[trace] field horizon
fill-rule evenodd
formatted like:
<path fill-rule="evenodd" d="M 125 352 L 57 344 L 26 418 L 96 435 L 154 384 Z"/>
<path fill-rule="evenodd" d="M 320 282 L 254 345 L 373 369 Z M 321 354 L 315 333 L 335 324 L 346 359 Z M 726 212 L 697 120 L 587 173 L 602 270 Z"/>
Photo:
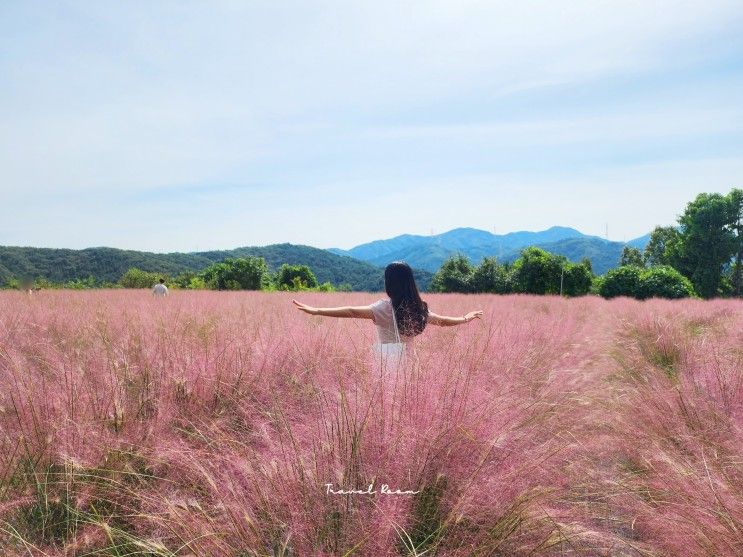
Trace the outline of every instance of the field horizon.
<path fill-rule="evenodd" d="M 311 317 L 292 308 L 292 297 L 314 305 L 368 304 L 385 294 L 175 291 L 165 299 L 154 298 L 147 290 L 0 292 L 0 554 L 11 556 L 372 556 L 729 556 L 743 555 L 743 299 L 676 300 L 516 295 L 424 294 L 433 312 L 452 315 L 483 308 L 483 320 L 456 327 L 428 327 L 415 341 L 415 356 L 398 368 L 385 367 L 375 355 L 376 332 L 371 321 Z"/>

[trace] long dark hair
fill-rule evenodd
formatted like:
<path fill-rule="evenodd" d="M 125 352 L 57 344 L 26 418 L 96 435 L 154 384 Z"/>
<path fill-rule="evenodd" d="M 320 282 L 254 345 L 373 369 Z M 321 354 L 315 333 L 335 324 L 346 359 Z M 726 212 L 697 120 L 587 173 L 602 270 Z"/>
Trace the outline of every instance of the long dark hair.
<path fill-rule="evenodd" d="M 400 334 L 406 336 L 414 336 L 420 334 L 426 326 L 428 313 L 428 306 L 421 298 L 410 266 L 406 262 L 391 262 L 385 269 L 385 290 L 391 301 Z"/>

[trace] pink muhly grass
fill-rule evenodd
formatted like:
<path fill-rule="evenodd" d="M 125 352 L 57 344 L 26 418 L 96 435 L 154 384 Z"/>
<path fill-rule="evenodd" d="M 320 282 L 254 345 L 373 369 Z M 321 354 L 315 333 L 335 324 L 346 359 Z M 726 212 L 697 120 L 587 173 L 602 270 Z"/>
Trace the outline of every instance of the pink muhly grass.
<path fill-rule="evenodd" d="M 291 293 L 173 292 L 169 299 L 154 299 L 146 291 L 45 292 L 32 299 L 10 292 L 0 293 L 0 547 L 6 555 L 369 555 L 740 555 L 742 487 L 741 389 L 742 303 L 733 301 L 677 301 L 511 296 L 425 295 L 435 312 L 456 315 L 479 306 L 485 310 L 484 321 L 453 328 L 429 327 L 415 342 L 415 356 L 397 369 L 381 369 L 372 349 L 377 335 L 371 322 L 310 317 L 291 308 Z M 312 294 L 302 297 L 312 305 L 338 305 L 372 303 L 378 294 Z M 325 489 L 380 489 L 383 483 L 394 489 L 418 491 L 416 495 L 334 495 Z"/>

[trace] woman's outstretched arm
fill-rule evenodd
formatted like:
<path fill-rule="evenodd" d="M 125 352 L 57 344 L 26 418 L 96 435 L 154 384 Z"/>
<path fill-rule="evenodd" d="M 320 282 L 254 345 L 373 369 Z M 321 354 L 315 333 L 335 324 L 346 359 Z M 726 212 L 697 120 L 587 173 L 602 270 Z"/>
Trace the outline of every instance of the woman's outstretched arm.
<path fill-rule="evenodd" d="M 357 318 L 374 319 L 371 306 L 348 306 L 329 308 L 316 308 L 294 300 L 292 301 L 298 309 L 308 314 L 344 318 Z"/>
<path fill-rule="evenodd" d="M 434 325 L 443 326 L 451 326 L 463 324 L 473 320 L 474 319 L 480 319 L 483 314 L 483 310 L 476 310 L 468 313 L 460 317 L 441 316 L 429 311 L 427 322 Z"/>

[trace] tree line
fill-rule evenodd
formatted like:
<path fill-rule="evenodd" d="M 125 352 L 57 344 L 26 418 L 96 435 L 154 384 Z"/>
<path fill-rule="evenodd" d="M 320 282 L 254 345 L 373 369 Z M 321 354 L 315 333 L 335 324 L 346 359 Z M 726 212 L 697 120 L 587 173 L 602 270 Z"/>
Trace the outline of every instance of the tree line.
<path fill-rule="evenodd" d="M 678 298 L 692 296 L 707 298 L 726 296 L 743 296 L 743 189 L 733 189 L 728 195 L 703 193 L 690 202 L 678 219 L 677 226 L 655 227 L 643 252 L 625 245 L 617 267 L 600 276 L 595 275 L 587 258 L 575 263 L 536 247 L 525 248 L 515 262 L 500 263 L 495 257 L 485 257 L 476 267 L 463 255 L 456 255 L 446 261 L 432 278 L 429 289 L 434 292 L 559 294 L 577 296 L 593 293 L 606 297 L 629 296 L 641 299 L 653 297 Z M 284 263 L 272 274 L 264 257 L 248 255 L 214 262 L 201 271 L 185 270 L 174 276 L 130 267 L 117 282 L 92 276 L 53 283 L 45 278 L 29 279 L 8 278 L 6 288 L 149 288 L 163 276 L 170 286 L 187 289 L 242 290 L 291 290 L 350 291 L 354 287 L 346 282 L 335 286 L 328 281 L 320 284 L 309 266 L 301 264 L 292 265 Z M 381 275 L 366 278 L 373 291 L 381 288 Z M 280 246 L 275 249 L 310 249 L 299 246 Z M 109 255 L 120 250 L 103 250 Z M 52 250 L 55 254 L 66 250 Z"/>
<path fill-rule="evenodd" d="M 473 266 L 465 256 L 457 255 L 446 261 L 432 279 L 431 290 L 436 292 L 561 294 L 575 296 L 593 293 L 604 297 L 627 296 L 643 299 L 654 297 L 679 298 L 694 296 L 706 298 L 743 295 L 743 190 L 736 188 L 726 195 L 703 193 L 690 202 L 678 219 L 678 226 L 655 227 L 644 251 L 627 246 L 623 250 L 618 266 L 601 276 L 594 275 L 588 258 L 574 264 L 565 258 L 535 247 L 525 248 L 514 263 L 500 263 L 493 257 L 485 257 L 478 266 Z"/>
<path fill-rule="evenodd" d="M 314 290 L 326 292 L 337 291 L 351 291 L 351 284 L 342 284 L 336 287 L 329 282 L 319 283 L 310 266 L 282 264 L 275 273 L 271 273 L 265 258 L 249 256 L 241 258 L 229 258 L 213 264 L 199 272 L 185 272 L 173 277 L 165 277 L 161 274 L 134 268 L 128 270 L 119 281 L 119 286 L 126 288 L 150 288 L 161 278 L 165 278 L 169 286 L 183 289 L 202 290 L 274 290 L 287 291 Z"/>

